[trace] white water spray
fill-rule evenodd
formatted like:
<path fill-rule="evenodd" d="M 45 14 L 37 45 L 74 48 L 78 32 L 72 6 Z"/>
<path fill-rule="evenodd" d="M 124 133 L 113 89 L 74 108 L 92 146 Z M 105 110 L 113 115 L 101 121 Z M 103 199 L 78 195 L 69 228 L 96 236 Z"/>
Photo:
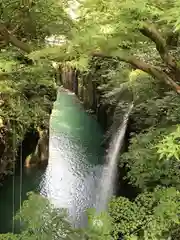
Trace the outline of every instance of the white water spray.
<path fill-rule="evenodd" d="M 123 145 L 123 142 L 127 127 L 129 116 L 131 112 L 133 107 L 133 103 L 132 103 L 129 108 L 128 112 L 124 115 L 123 121 L 115 135 L 113 137 L 109 147 L 108 153 L 106 157 L 107 164 L 104 166 L 100 183 L 99 190 L 98 198 L 96 202 L 97 206 L 96 204 L 97 211 L 102 211 L 106 209 L 109 200 L 113 194 L 117 168 L 117 162 L 119 154 L 120 151 Z"/>

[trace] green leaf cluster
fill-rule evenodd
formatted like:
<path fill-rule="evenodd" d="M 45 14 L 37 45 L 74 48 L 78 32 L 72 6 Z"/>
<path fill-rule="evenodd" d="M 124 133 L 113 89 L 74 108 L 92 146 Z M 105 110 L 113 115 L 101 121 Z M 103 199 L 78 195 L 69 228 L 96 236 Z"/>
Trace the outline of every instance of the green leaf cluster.
<path fill-rule="evenodd" d="M 57 34 L 66 35 L 70 32 L 70 28 L 73 24 L 64 8 L 64 4 L 62 1 L 58 2 L 54 0 L 43 1 L 41 0 L 2 0 L 0 6 L 0 17 L 1 21 L 5 23 L 7 27 L 12 30 L 17 29 L 15 33 L 19 36 L 20 39 L 24 38 L 28 41 L 44 41 L 44 38 L 53 34 Z"/>
<path fill-rule="evenodd" d="M 5 171 L 0 174 L 5 174 L 12 169 L 12 164 L 13 156 L 15 156 L 19 145 L 23 140 L 25 135 L 29 129 L 37 129 L 37 127 L 42 127 L 49 128 L 49 119 L 53 104 L 56 98 L 56 85 L 53 76 L 54 73 L 50 64 L 46 63 L 42 64 L 38 63 L 34 65 L 25 64 L 18 60 L 19 53 L 11 49 L 8 49 L 0 54 L 1 67 L 0 78 L 1 78 L 0 85 L 0 98 L 1 102 L 0 111 L 1 126 L 0 131 L 1 147 L 5 145 L 6 147 L 5 151 L 1 157 L 7 166 Z"/>
<path fill-rule="evenodd" d="M 93 209 L 88 211 L 88 224 L 86 228 L 82 229 L 74 229 L 67 218 L 67 211 L 64 209 L 58 209 L 45 198 L 37 194 L 32 192 L 28 193 L 28 199 L 24 202 L 20 212 L 16 215 L 15 220 L 20 222 L 21 228 L 20 233 L 16 234 L 0 234 L 0 240 L 31 240 L 35 239 L 40 240 L 50 240 L 48 239 L 57 240 L 57 239 L 64 240 L 79 240 L 77 239 L 85 240 L 89 239 L 90 240 L 113 240 L 110 234 L 111 228 L 111 220 L 108 214 L 104 213 L 97 215 Z"/>
<path fill-rule="evenodd" d="M 118 239 L 123 233 L 124 239 L 131 240 L 135 239 L 146 240 L 159 240 L 178 239 L 178 235 L 174 238 L 172 238 L 175 232 L 175 229 L 179 228 L 180 221 L 179 214 L 180 207 L 179 202 L 179 191 L 172 187 L 170 188 L 157 188 L 152 192 L 144 192 L 138 195 L 133 202 L 125 198 L 121 197 L 112 200 L 109 205 L 109 209 L 112 218 L 112 222 L 114 226 L 113 231 L 113 235 L 114 239 Z"/>

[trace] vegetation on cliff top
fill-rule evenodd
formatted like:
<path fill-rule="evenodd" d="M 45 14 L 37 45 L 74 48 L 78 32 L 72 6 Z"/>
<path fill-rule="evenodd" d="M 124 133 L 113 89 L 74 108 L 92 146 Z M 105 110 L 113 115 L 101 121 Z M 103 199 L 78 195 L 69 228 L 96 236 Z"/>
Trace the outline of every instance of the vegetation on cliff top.
<path fill-rule="evenodd" d="M 58 33 L 69 33 L 69 27 L 71 23 L 61 5 L 53 1 L 37 1 L 16 0 L 12 1 L 1 1 L 0 6 L 0 48 L 1 50 L 0 57 L 0 120 L 1 124 L 0 129 L 0 156 L 1 160 L 0 175 L 0 179 L 11 171 L 14 165 L 13 161 L 17 153 L 18 147 L 27 132 L 32 129 L 36 130 L 39 127 L 48 128 L 49 122 L 49 115 L 51 111 L 53 102 L 56 97 L 56 86 L 54 80 L 54 72 L 50 62 L 44 61 L 43 62 L 37 61 L 35 62 L 26 55 L 36 49 L 39 49 L 45 46 L 45 37 Z M 66 24 L 63 23 L 66 18 Z"/>
<path fill-rule="evenodd" d="M 112 228 L 108 227 L 107 239 L 111 239 L 144 240 L 160 240 L 179 239 L 180 235 L 179 200 L 179 182 L 180 154 L 179 139 L 180 135 L 179 126 L 180 71 L 179 62 L 179 40 L 180 20 L 179 15 L 180 5 L 179 0 L 168 1 L 140 0 L 117 1 L 93 0 L 80 1 L 78 11 L 78 18 L 74 22 L 68 17 L 65 10 L 67 6 L 65 0 L 59 7 L 53 0 L 39 1 L 24 1 L 20 8 L 16 6 L 17 1 L 10 5 L 8 1 L 4 1 L 1 8 L 16 13 L 11 19 L 6 11 L 2 11 L 1 18 L 0 32 L 2 40 L 2 47 L 8 50 L 9 44 L 28 53 L 34 62 L 38 61 L 29 73 L 25 66 L 17 65 L 22 77 L 4 84 L 7 92 L 11 87 L 10 95 L 16 94 L 16 89 L 24 89 L 23 80 L 27 76 L 31 76 L 41 68 L 41 73 L 47 74 L 44 67 L 46 60 L 67 62 L 84 71 L 88 72 L 92 70 L 91 62 L 92 58 L 97 60 L 99 67 L 98 75 L 103 69 L 103 65 L 113 61 L 115 65 L 108 65 L 106 72 L 102 72 L 97 78 L 100 83 L 100 87 L 104 94 L 104 100 L 116 107 L 115 120 L 119 121 L 119 117 L 129 102 L 133 100 L 135 105 L 130 120 L 132 134 L 129 149 L 120 159 L 120 165 L 126 168 L 128 172 L 127 177 L 131 184 L 139 188 L 141 193 L 133 200 L 122 197 L 115 198 L 110 202 L 109 211 Z M 67 40 L 63 46 L 55 47 L 44 47 L 43 38 L 53 33 L 65 35 Z M 43 232 L 38 229 L 27 226 L 29 236 L 25 235 L 23 239 L 30 239 L 34 236 L 38 239 L 42 239 L 42 233 L 45 240 L 50 232 Z M 77 239 L 70 234 L 65 235 L 61 234 L 61 236 L 51 235 L 50 239 Z M 101 239 L 91 234 L 84 239 Z M 7 76 L 13 76 L 17 70 Z M 39 84 L 37 77 L 34 81 Z M 30 212 L 26 212 L 27 219 Z M 67 230 L 72 228 L 66 225 Z M 102 240 L 106 238 L 102 235 Z M 18 97 L 22 95 L 17 93 Z"/>

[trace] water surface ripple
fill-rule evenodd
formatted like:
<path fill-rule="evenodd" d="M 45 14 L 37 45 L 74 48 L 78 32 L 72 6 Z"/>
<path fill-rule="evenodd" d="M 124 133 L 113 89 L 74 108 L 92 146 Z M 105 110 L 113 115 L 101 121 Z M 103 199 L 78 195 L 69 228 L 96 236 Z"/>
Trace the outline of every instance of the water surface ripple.
<path fill-rule="evenodd" d="M 103 157 L 104 150 L 101 146 L 103 134 L 96 120 L 92 116 L 85 112 L 80 103 L 75 96 L 62 92 L 60 92 L 54 107 L 51 118 L 50 141 L 50 154 L 49 163 L 45 173 L 42 177 L 40 185 L 40 192 L 51 200 L 56 207 L 68 209 L 71 219 L 73 219 L 76 226 L 85 224 L 85 212 L 87 208 L 95 207 L 98 191 L 98 187 L 102 171 Z"/>

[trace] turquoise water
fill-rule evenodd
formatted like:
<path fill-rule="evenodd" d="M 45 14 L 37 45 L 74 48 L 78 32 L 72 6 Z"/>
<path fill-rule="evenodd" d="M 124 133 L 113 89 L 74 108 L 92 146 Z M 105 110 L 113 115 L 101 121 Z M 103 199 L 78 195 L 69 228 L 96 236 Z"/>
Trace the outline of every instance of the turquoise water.
<path fill-rule="evenodd" d="M 84 225 L 86 222 L 86 208 L 95 207 L 98 193 L 99 193 L 98 186 L 104 162 L 104 150 L 101 146 L 103 139 L 103 132 L 99 125 L 93 116 L 89 115 L 83 108 L 76 96 L 64 91 L 60 91 L 58 94 L 51 117 L 50 128 L 50 138 L 49 142 L 50 146 L 50 156 L 48 165 L 45 169 L 41 168 L 23 169 L 22 200 L 26 199 L 26 193 L 30 191 L 36 191 L 45 196 L 58 208 L 64 208 L 68 209 L 71 221 L 73 222 L 75 226 Z M 20 192 L 19 184 L 20 180 L 19 173 L 16 172 L 14 188 L 15 196 L 13 201 L 13 180 L 11 176 L 8 179 L 0 190 L 0 232 L 7 232 L 12 230 L 13 202 L 15 203 L 15 212 L 18 211 L 20 204 Z"/>

